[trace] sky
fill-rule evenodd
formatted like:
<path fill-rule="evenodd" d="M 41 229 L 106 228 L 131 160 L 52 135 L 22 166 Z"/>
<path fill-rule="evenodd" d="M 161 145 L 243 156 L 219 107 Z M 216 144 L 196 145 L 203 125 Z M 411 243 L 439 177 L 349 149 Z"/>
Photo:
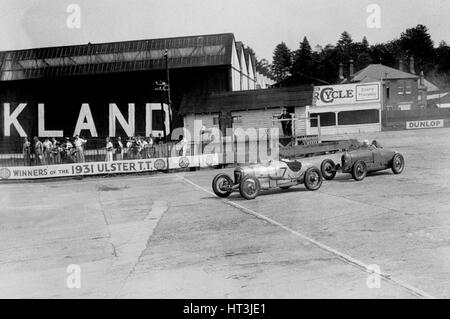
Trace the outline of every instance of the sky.
<path fill-rule="evenodd" d="M 366 36 L 370 44 L 385 42 L 399 37 L 402 31 L 421 23 L 427 26 L 436 45 L 443 39 L 450 44 L 450 1 L 444 0 L 278 0 L 108 0 L 0 0 L 0 51 L 7 50 L 64 45 L 108 42 L 230 32 L 234 33 L 236 39 L 253 48 L 258 58 L 272 61 L 273 50 L 277 44 L 283 41 L 293 50 L 298 48 L 300 42 L 305 35 L 313 48 L 318 44 L 323 46 L 329 43 L 335 44 L 343 30 L 348 31 L 356 42 Z M 375 12 L 366 12 L 371 3 L 380 7 L 379 28 L 369 27 L 366 20 Z M 70 4 L 76 4 L 80 11 L 79 28 L 73 26 L 73 17 L 74 11 L 66 12 Z"/>

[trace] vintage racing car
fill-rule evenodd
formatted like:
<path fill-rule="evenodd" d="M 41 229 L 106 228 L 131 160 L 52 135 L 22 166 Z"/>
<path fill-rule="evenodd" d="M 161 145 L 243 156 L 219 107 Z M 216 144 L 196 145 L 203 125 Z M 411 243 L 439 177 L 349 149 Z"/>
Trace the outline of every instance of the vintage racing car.
<path fill-rule="evenodd" d="M 212 187 L 215 194 L 220 197 L 228 197 L 233 191 L 239 191 L 242 197 L 246 199 L 253 199 L 259 194 L 261 190 L 265 190 L 273 188 L 278 188 L 287 189 L 293 186 L 303 183 L 307 189 L 313 191 L 319 189 L 322 183 L 322 177 L 318 168 L 309 164 L 303 164 L 298 161 L 284 161 L 272 160 L 266 165 L 258 164 L 241 167 L 237 167 L 234 171 L 234 182 L 228 174 L 219 174 L 215 176 L 212 182 Z"/>
<path fill-rule="evenodd" d="M 373 172 L 388 169 L 392 169 L 394 174 L 400 174 L 403 172 L 405 164 L 404 157 L 399 153 L 395 151 L 383 149 L 375 140 L 370 145 L 366 144 L 355 150 L 346 152 L 342 155 L 340 164 L 336 164 L 330 159 L 325 159 L 321 164 L 321 172 L 324 179 L 331 180 L 335 177 L 337 171 L 341 171 L 344 173 L 350 173 L 356 181 L 360 181 L 364 179 L 368 172 Z"/>

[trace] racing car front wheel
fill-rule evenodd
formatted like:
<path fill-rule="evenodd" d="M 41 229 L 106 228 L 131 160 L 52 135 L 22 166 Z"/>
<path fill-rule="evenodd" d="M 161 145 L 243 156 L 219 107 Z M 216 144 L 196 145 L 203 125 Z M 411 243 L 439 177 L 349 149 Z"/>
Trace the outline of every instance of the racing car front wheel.
<path fill-rule="evenodd" d="M 360 160 L 359 160 L 355 162 L 352 169 L 352 176 L 356 181 L 360 181 L 364 179 L 366 177 L 367 173 L 367 167 L 366 163 Z"/>
<path fill-rule="evenodd" d="M 402 155 L 400 154 L 396 154 L 393 156 L 392 163 L 392 170 L 394 174 L 401 174 L 404 168 L 404 159 Z"/>
<path fill-rule="evenodd" d="M 324 179 L 329 180 L 333 180 L 336 175 L 336 166 L 334 162 L 330 159 L 326 159 L 322 162 L 321 167 L 321 173 Z"/>
<path fill-rule="evenodd" d="M 319 170 L 320 169 L 318 169 L 314 167 L 311 167 L 306 170 L 304 180 L 304 184 L 307 189 L 312 191 L 316 190 L 320 188 L 322 184 L 322 176 Z"/>
<path fill-rule="evenodd" d="M 239 188 L 240 193 L 242 197 L 248 200 L 249 200 L 253 199 L 257 197 L 260 191 L 260 183 L 258 179 L 252 176 L 246 176 L 241 182 Z"/>
<path fill-rule="evenodd" d="M 229 196 L 232 192 L 233 181 L 232 181 L 231 177 L 226 174 L 219 174 L 214 177 L 214 178 L 212 182 L 212 187 L 215 194 L 220 197 L 224 198 Z"/>

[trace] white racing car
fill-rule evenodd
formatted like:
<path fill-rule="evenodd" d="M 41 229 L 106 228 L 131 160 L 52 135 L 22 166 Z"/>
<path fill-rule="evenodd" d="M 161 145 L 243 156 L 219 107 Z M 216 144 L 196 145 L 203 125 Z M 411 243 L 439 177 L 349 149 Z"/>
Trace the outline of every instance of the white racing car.
<path fill-rule="evenodd" d="M 234 180 L 227 174 L 219 174 L 215 176 L 212 182 L 212 187 L 215 194 L 221 198 L 228 197 L 233 191 L 239 191 L 242 197 L 246 199 L 253 199 L 258 196 L 261 190 L 265 190 L 273 188 L 278 188 L 287 189 L 293 186 L 303 183 L 307 189 L 313 191 L 319 189 L 322 183 L 322 178 L 320 170 L 316 167 L 310 164 L 303 164 L 298 161 L 284 161 L 272 160 L 266 165 L 259 164 L 242 167 L 237 167 L 234 171 Z"/>

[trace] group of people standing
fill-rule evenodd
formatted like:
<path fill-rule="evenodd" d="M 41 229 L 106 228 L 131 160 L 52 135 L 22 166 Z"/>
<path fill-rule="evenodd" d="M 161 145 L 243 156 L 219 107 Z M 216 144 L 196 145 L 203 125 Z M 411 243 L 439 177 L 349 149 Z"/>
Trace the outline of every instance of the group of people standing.
<path fill-rule="evenodd" d="M 88 141 L 77 135 L 72 140 L 68 137 L 64 138 L 64 141 L 60 142 L 55 138 L 46 138 L 42 141 L 36 136 L 31 140 L 25 137 L 22 147 L 23 158 L 25 166 L 38 165 L 46 165 L 66 163 L 80 163 L 85 162 L 85 146 Z M 109 162 L 115 160 L 152 158 L 160 154 L 163 148 L 159 146 L 165 143 L 165 139 L 159 133 L 158 137 L 153 137 L 151 133 L 148 137 L 143 137 L 139 136 L 130 138 L 124 143 L 121 137 L 113 138 L 107 137 L 105 147 L 105 161 Z M 103 153 L 98 152 L 97 156 Z"/>
<path fill-rule="evenodd" d="M 114 140 L 108 136 L 106 139 L 106 144 L 105 148 L 106 150 L 105 161 L 124 160 L 124 155 L 128 159 L 139 159 L 150 158 L 154 157 L 156 150 L 156 146 L 160 145 L 165 143 L 165 140 L 160 133 L 158 137 L 154 137 L 151 133 L 148 137 L 143 137 L 139 136 L 130 138 L 127 140 L 126 144 L 123 143 L 121 137 L 118 137 Z"/>
<path fill-rule="evenodd" d="M 75 162 L 85 162 L 84 151 L 84 147 L 87 141 L 77 135 L 74 137 L 73 144 L 67 136 L 62 143 L 54 138 L 50 139 L 46 137 L 42 143 L 36 135 L 31 142 L 26 136 L 22 147 L 23 158 L 25 166 L 38 165 L 45 165 L 66 163 Z"/>

